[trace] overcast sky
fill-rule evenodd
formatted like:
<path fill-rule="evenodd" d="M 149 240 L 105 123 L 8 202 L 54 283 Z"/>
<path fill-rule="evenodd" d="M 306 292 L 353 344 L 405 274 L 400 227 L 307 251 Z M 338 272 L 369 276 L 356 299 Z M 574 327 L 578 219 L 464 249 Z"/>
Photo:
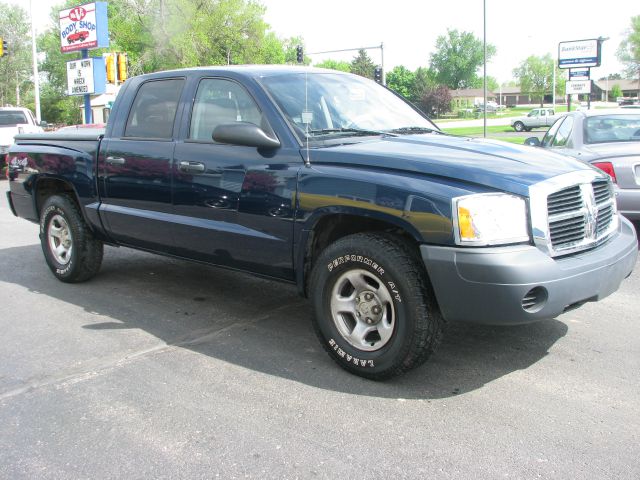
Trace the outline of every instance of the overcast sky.
<path fill-rule="evenodd" d="M 437 37 L 446 33 L 447 28 L 470 31 L 481 39 L 483 34 L 483 0 L 396 0 L 392 2 L 377 0 L 261 0 L 266 7 L 266 20 L 279 37 L 302 36 L 305 40 L 307 52 L 312 52 L 383 45 L 386 71 L 397 65 L 404 65 L 413 70 L 420 66 L 427 66 Z M 557 46 L 560 41 L 605 37 L 611 37 L 603 46 L 602 67 L 592 70 L 592 78 L 598 78 L 609 73 L 619 72 L 622 68 L 615 55 L 625 30 L 629 28 L 631 16 L 640 15 L 640 0 L 610 0 L 605 2 L 592 0 L 534 0 L 529 2 L 513 0 L 487 0 L 487 41 L 497 47 L 497 54 L 488 65 L 488 74 L 502 82 L 512 79 L 512 69 L 529 55 L 557 54 Z M 27 8 L 32 1 L 37 32 L 47 27 L 50 8 L 57 3 L 51 0 L 4 0 Z M 340 54 L 314 55 L 312 59 L 318 62 L 325 58 L 352 60 L 355 51 Z M 368 51 L 375 63 L 380 63 L 380 49 Z"/>

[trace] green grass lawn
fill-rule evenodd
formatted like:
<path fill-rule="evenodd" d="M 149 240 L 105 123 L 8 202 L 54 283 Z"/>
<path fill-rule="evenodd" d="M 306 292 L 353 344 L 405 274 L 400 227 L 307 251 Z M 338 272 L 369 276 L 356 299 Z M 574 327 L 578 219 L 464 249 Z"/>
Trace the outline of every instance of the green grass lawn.
<path fill-rule="evenodd" d="M 487 138 L 518 144 L 523 144 L 528 136 L 499 136 L 491 135 L 492 134 L 509 132 L 513 132 L 513 129 L 509 126 L 487 126 Z M 483 132 L 483 126 L 477 127 L 441 128 L 444 132 L 455 135 L 468 136 L 482 136 Z M 530 136 L 536 136 L 534 131 Z"/>
<path fill-rule="evenodd" d="M 477 127 L 464 127 L 450 128 L 442 127 L 442 131 L 455 135 L 461 135 L 466 136 L 479 135 L 483 135 L 483 129 L 482 125 Z M 507 125 L 501 126 L 487 126 L 487 133 L 493 133 L 514 132 L 513 128 Z"/>
<path fill-rule="evenodd" d="M 539 106 L 517 106 L 512 108 L 508 108 L 498 113 L 487 113 L 487 119 L 504 118 L 508 118 L 527 115 L 533 108 L 539 108 Z M 483 117 L 481 113 L 477 118 L 473 112 L 468 117 L 452 118 L 447 118 L 439 119 L 435 118 L 432 119 L 438 123 L 445 123 L 465 120 L 482 119 Z M 556 113 L 562 113 L 567 112 L 567 105 L 557 105 L 555 108 Z M 572 102 L 571 111 L 576 111 L 580 104 L 579 102 Z M 544 107 L 551 108 L 548 103 Z M 597 107 L 600 108 L 607 108 L 605 107 Z"/>

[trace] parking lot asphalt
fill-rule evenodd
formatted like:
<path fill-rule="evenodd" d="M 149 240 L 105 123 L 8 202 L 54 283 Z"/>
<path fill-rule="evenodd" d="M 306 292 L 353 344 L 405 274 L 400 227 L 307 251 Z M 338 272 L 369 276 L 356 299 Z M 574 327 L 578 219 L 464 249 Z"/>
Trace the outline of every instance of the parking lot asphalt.
<path fill-rule="evenodd" d="M 0 479 L 144 478 L 457 478 L 533 478 L 636 479 L 640 477 L 640 264 L 617 293 L 551 320 L 512 328 L 451 324 L 439 350 L 425 365 L 396 380 L 376 383 L 350 375 L 335 366 L 319 345 L 311 329 L 309 305 L 289 286 L 237 273 L 121 248 L 106 247 L 102 273 L 87 283 L 71 285 L 56 281 L 44 263 L 35 225 L 11 216 L 4 199 L 7 181 L 0 182 Z"/>

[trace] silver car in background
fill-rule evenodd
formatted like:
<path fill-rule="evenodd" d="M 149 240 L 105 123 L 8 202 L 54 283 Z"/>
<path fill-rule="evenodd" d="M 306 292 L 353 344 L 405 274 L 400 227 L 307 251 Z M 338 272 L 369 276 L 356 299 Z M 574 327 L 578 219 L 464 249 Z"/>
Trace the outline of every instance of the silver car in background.
<path fill-rule="evenodd" d="M 602 110 L 574 111 L 557 120 L 550 128 L 541 141 L 534 137 L 527 139 L 525 144 L 547 148 L 561 154 L 571 156 L 606 172 L 613 180 L 618 210 L 621 214 L 634 221 L 640 221 L 640 112 L 629 109 Z"/>

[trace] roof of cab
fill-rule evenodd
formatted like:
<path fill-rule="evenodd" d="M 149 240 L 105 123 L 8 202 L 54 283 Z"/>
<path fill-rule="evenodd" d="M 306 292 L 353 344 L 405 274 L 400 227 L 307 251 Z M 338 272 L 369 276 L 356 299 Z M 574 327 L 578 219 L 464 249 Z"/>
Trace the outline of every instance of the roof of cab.
<path fill-rule="evenodd" d="M 167 76 L 179 74 L 187 74 L 192 72 L 205 73 L 233 73 L 249 77 L 263 77 L 287 74 L 291 74 L 310 73 L 314 74 L 321 73 L 327 73 L 348 75 L 352 74 L 335 70 L 295 65 L 226 65 L 224 66 L 207 66 L 195 67 L 157 72 L 143 75 L 146 77 L 159 76 Z"/>

